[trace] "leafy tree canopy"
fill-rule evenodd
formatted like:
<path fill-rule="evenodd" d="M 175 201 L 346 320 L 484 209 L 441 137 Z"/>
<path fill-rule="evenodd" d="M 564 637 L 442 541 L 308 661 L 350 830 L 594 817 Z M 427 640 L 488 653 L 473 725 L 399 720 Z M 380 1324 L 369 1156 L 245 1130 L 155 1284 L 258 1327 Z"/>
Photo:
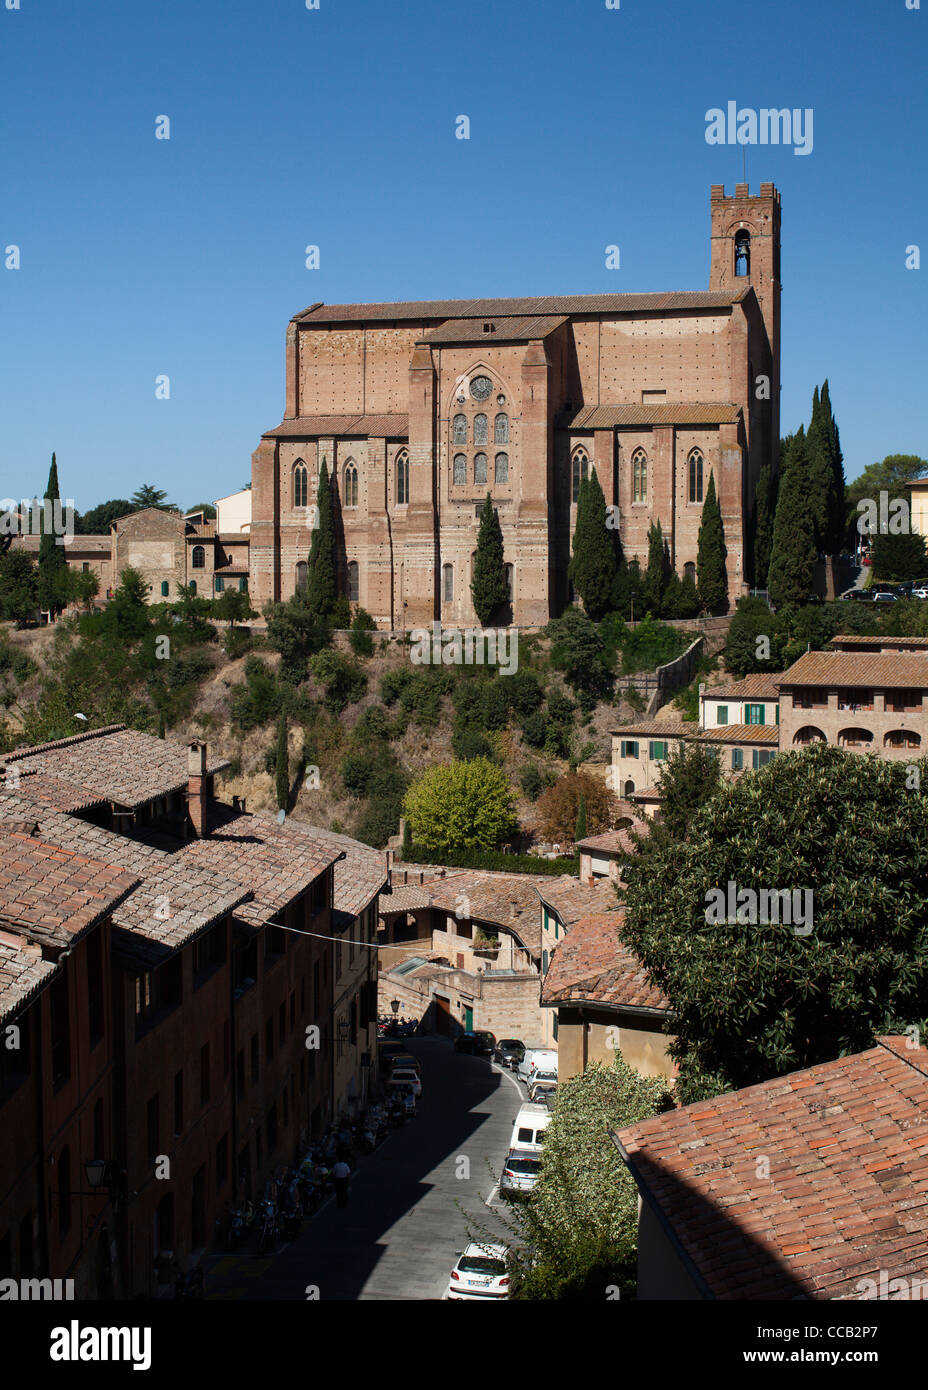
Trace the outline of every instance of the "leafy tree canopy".
<path fill-rule="evenodd" d="M 410 825 L 413 840 L 428 849 L 456 851 L 472 848 L 491 850 L 502 844 L 518 829 L 513 794 L 504 773 L 488 759 L 478 758 L 469 761 L 432 766 L 407 791 L 404 802 L 404 812 Z"/>

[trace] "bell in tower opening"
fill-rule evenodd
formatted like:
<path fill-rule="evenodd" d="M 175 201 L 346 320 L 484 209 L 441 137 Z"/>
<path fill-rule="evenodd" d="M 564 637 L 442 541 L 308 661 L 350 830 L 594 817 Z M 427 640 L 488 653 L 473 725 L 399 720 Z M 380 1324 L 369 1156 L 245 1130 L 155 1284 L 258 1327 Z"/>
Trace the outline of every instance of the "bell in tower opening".
<path fill-rule="evenodd" d="M 735 271 L 736 277 L 746 277 L 750 275 L 750 234 L 746 231 L 740 231 L 736 234 L 734 243 Z"/>

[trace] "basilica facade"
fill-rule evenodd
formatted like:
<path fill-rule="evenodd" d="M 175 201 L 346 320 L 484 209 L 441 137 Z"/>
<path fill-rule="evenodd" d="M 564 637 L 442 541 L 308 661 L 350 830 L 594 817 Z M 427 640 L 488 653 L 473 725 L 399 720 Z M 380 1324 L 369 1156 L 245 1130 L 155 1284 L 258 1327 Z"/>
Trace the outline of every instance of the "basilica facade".
<path fill-rule="evenodd" d="M 779 432 L 780 196 L 772 183 L 751 196 L 747 185 L 711 187 L 709 289 L 695 291 L 310 306 L 287 326 L 285 419 L 263 435 L 252 461 L 249 581 L 254 603 L 286 598 L 304 583 L 319 473 L 323 460 L 334 482 L 339 577 L 343 590 L 385 629 L 474 624 L 470 585 L 481 507 L 488 492 L 501 523 L 513 621 L 519 626 L 543 625 L 570 600 L 567 572 L 580 480 L 595 469 L 617 524 L 624 554 L 646 562 L 648 525 L 660 519 L 677 573 L 695 572 L 698 530 L 710 474 L 714 477 L 722 515 L 731 601 L 749 586 L 749 524 L 762 463 L 777 465 Z"/>

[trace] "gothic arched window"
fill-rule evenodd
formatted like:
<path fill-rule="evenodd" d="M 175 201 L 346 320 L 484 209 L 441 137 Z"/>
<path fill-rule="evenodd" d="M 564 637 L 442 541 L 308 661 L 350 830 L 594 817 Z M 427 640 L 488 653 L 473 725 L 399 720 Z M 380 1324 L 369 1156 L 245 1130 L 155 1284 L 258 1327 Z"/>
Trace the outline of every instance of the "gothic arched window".
<path fill-rule="evenodd" d="M 348 563 L 347 568 L 347 595 L 350 602 L 359 602 L 359 567 L 358 562 L 353 561 Z"/>
<path fill-rule="evenodd" d="M 205 568 L 205 548 L 201 545 L 195 545 L 192 551 L 192 568 L 196 569 Z"/>
<path fill-rule="evenodd" d="M 453 423 L 453 444 L 456 446 L 466 446 L 467 442 L 467 419 L 465 415 L 460 413 L 455 415 Z"/>
<path fill-rule="evenodd" d="M 740 277 L 750 276 L 750 235 L 747 231 L 743 230 L 737 233 L 734 240 L 735 276 Z"/>
<path fill-rule="evenodd" d="M 353 508 L 358 506 L 358 469 L 352 460 L 346 464 L 344 471 L 344 506 Z"/>
<path fill-rule="evenodd" d="M 507 414 L 503 413 L 499 413 L 495 416 L 494 425 L 494 443 L 499 444 L 509 444 L 509 418 Z"/>
<path fill-rule="evenodd" d="M 295 574 L 295 586 L 297 592 L 305 592 L 308 582 L 308 565 L 306 561 L 297 562 Z"/>
<path fill-rule="evenodd" d="M 703 501 L 703 457 L 700 449 L 693 449 L 690 453 L 688 461 L 689 501 L 693 503 L 699 503 Z"/>
<path fill-rule="evenodd" d="M 646 453 L 641 447 L 634 451 L 632 458 L 632 503 L 643 503 L 647 502 L 648 468 L 648 461 Z"/>
<path fill-rule="evenodd" d="M 512 564 L 506 564 L 504 567 L 504 576 L 506 588 L 507 600 L 511 603 L 513 598 L 514 584 L 514 568 Z"/>
<path fill-rule="evenodd" d="M 442 571 L 442 593 L 443 601 L 448 602 L 452 601 L 454 596 L 454 572 L 453 565 L 449 563 L 444 565 Z"/>
<path fill-rule="evenodd" d="M 506 484 L 509 480 L 509 457 L 507 453 L 502 452 L 495 455 L 495 482 L 498 484 Z"/>
<path fill-rule="evenodd" d="M 453 462 L 453 484 L 459 486 L 466 485 L 467 479 L 467 459 L 465 454 L 455 454 Z"/>
<path fill-rule="evenodd" d="M 483 413 L 479 413 L 474 416 L 474 442 L 475 446 L 487 445 L 489 441 L 488 432 L 488 416 Z"/>
<path fill-rule="evenodd" d="M 409 500 L 409 457 L 405 449 L 398 454 L 396 462 L 396 498 L 397 504 L 407 504 Z"/>
<path fill-rule="evenodd" d="M 587 452 L 582 448 L 577 448 L 574 452 L 572 460 L 571 500 L 573 504 L 578 501 L 581 481 L 588 477 L 589 464 Z"/>
<path fill-rule="evenodd" d="M 486 484 L 488 479 L 488 466 L 487 455 L 484 453 L 477 453 L 474 458 L 474 480 L 475 484 Z"/>
<path fill-rule="evenodd" d="M 308 500 L 308 475 L 306 467 L 302 460 L 297 460 L 293 472 L 293 507 L 306 507 Z"/>

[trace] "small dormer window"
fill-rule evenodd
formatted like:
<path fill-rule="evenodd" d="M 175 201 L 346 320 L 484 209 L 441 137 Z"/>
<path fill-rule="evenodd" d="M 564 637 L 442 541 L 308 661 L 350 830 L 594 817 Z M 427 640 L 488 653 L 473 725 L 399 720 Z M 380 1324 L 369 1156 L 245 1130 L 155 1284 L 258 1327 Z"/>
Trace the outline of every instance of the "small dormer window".
<path fill-rule="evenodd" d="M 485 322 L 483 326 L 483 332 L 486 334 L 492 333 L 495 329 L 495 325 L 493 323 Z"/>

